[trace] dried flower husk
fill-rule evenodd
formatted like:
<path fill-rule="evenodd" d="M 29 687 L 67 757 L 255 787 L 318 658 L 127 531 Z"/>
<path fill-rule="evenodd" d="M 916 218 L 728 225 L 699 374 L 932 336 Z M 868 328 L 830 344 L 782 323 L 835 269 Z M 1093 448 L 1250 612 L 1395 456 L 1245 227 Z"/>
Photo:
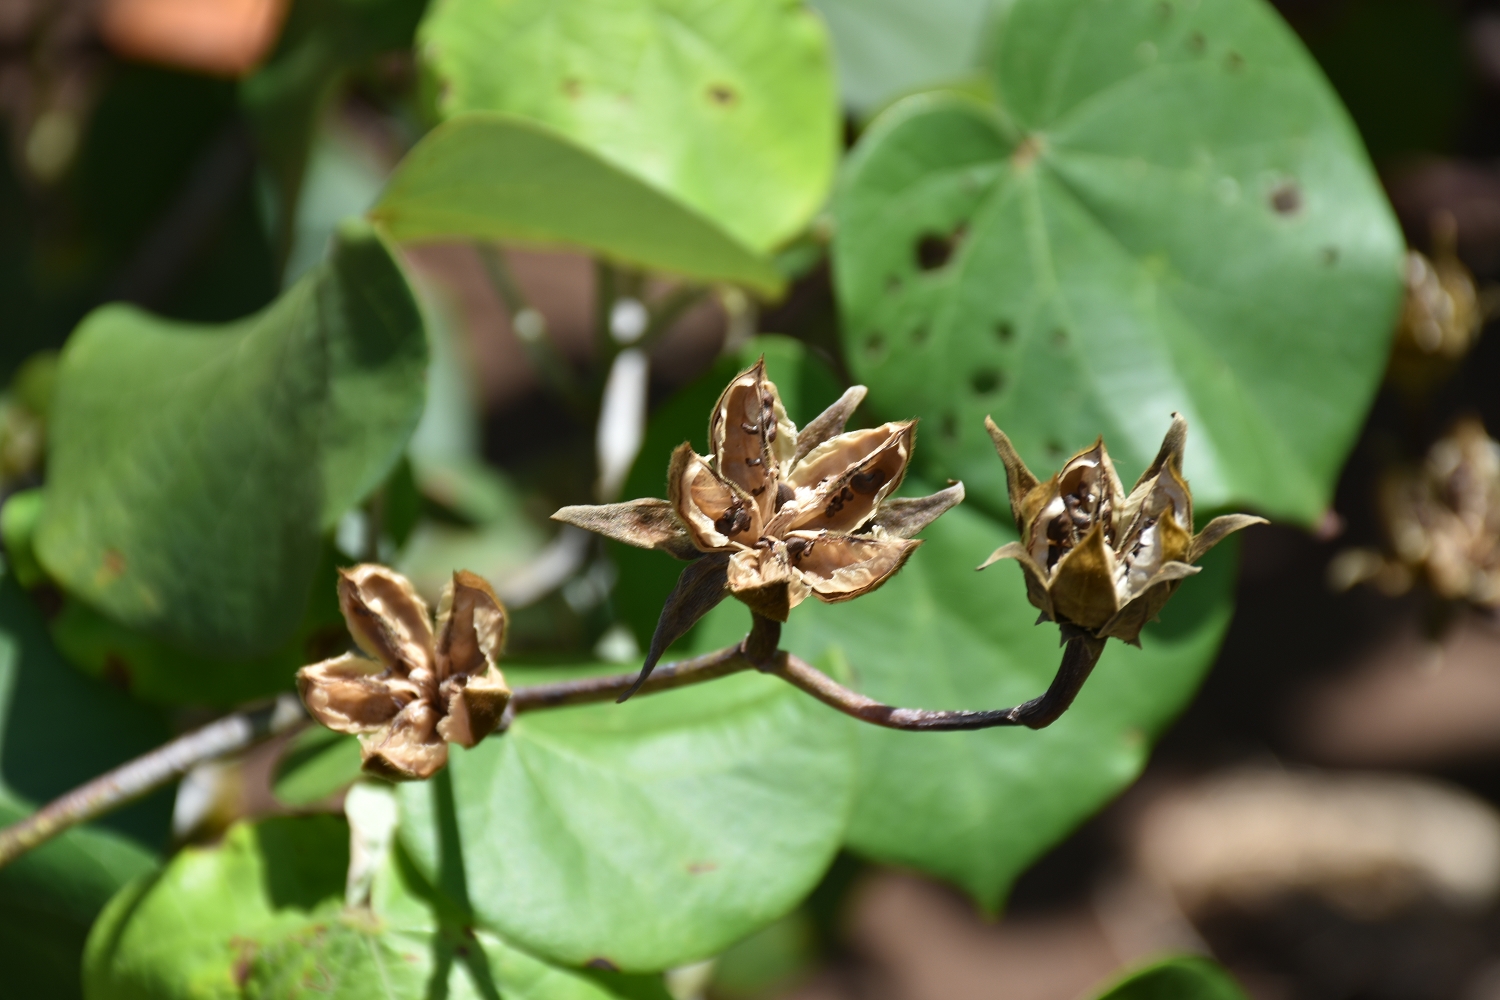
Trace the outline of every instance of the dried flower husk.
<path fill-rule="evenodd" d="M 365 655 L 351 653 L 302 668 L 298 673 L 298 690 L 310 714 L 330 730 L 360 735 L 364 770 L 397 780 L 429 778 L 447 763 L 449 742 L 471 748 L 498 727 L 511 694 L 497 665 L 506 630 L 506 612 L 487 582 L 473 573 L 457 571 L 441 596 L 435 626 L 425 603 L 405 577 L 380 565 L 364 564 L 340 572 L 339 603 L 353 640 Z"/>
<path fill-rule="evenodd" d="M 1451 216 L 1441 215 L 1434 220 L 1432 256 L 1408 249 L 1405 262 L 1405 297 L 1396 330 L 1387 376 L 1388 381 L 1408 396 L 1419 397 L 1449 376 L 1481 335 L 1485 311 L 1472 274 L 1457 255 L 1457 229 Z"/>
<path fill-rule="evenodd" d="M 668 472 L 668 497 L 608 505 L 563 507 L 552 517 L 637 547 L 657 549 L 695 560 L 668 601 L 647 659 L 647 671 L 664 649 L 725 596 L 732 594 L 758 614 L 780 622 L 809 595 L 827 603 L 849 600 L 875 590 L 897 572 L 920 543 L 911 537 L 964 497 L 961 483 L 924 498 L 893 500 L 889 496 L 903 481 L 914 445 L 915 421 L 898 421 L 846 433 L 845 425 L 867 391 L 856 385 L 799 432 L 787 415 L 762 359 L 732 379 L 715 406 L 709 425 L 710 454 L 704 457 L 685 442 L 672 455 Z"/>
<path fill-rule="evenodd" d="M 1500 608 L 1500 444 L 1490 437 L 1479 420 L 1466 417 L 1456 422 L 1446 435 L 1433 444 L 1420 468 L 1394 470 L 1383 479 L 1379 495 L 1380 512 L 1390 547 L 1389 555 L 1362 549 L 1344 551 L 1330 564 L 1330 582 L 1340 589 L 1369 580 L 1391 595 L 1402 593 L 1420 578 L 1440 597 L 1488 608 Z"/>
<path fill-rule="evenodd" d="M 1265 519 L 1240 513 L 1214 518 L 1199 535 L 1193 535 L 1192 495 L 1180 469 L 1188 424 L 1175 414 L 1157 457 L 1126 494 L 1101 438 L 1069 459 L 1058 473 L 1043 483 L 1027 469 L 1008 438 L 989 417 L 985 421 L 1006 470 L 1010 505 L 1022 538 L 997 549 L 978 569 L 1004 559 L 1015 559 L 1022 568 L 1030 602 L 1042 612 L 1042 618 L 1065 626 L 1064 636 L 1084 634 L 1100 639 L 1114 637 L 1137 646 L 1143 625 L 1155 618 L 1182 580 L 1200 571 L 1196 561 L 1227 535 Z"/>

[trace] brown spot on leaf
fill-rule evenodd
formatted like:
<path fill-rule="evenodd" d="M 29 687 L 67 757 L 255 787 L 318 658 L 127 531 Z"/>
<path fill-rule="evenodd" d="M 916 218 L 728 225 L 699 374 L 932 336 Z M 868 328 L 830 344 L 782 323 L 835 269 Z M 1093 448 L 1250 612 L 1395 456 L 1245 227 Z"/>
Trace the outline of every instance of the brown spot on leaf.
<path fill-rule="evenodd" d="M 1244 58 L 1238 53 L 1234 51 L 1229 51 L 1225 58 L 1225 66 L 1228 71 L 1233 72 L 1237 72 L 1243 68 L 1244 64 Z"/>
<path fill-rule="evenodd" d="M 561 84 L 561 88 L 564 94 L 569 98 L 575 100 L 581 96 L 582 92 L 582 84 L 577 78 L 569 77 L 563 80 Z"/>
<path fill-rule="evenodd" d="M 1290 215 L 1296 213 L 1302 206 L 1302 197 L 1300 189 L 1295 182 L 1288 181 L 1277 186 L 1271 193 L 1269 199 L 1271 207 L 1280 215 Z"/>
<path fill-rule="evenodd" d="M 717 864 L 712 862 L 695 862 L 687 864 L 687 871 L 691 874 L 695 875 L 709 873 L 717 870 Z"/>
<path fill-rule="evenodd" d="M 1203 34 L 1195 31 L 1189 37 L 1186 43 L 1189 50 L 1195 54 L 1202 54 L 1206 48 L 1206 40 Z"/>
<path fill-rule="evenodd" d="M 609 959 L 602 957 L 595 957 L 584 963 L 585 967 L 595 969 L 612 972 L 619 972 L 619 967 Z"/>
<path fill-rule="evenodd" d="M 108 549 L 103 552 L 100 566 L 95 575 L 95 585 L 103 586 L 112 582 L 124 574 L 126 570 L 126 561 L 124 555 L 113 549 Z"/>
<path fill-rule="evenodd" d="M 738 99 L 737 92 L 729 84 L 717 83 L 709 86 L 707 92 L 713 102 L 721 106 L 730 106 L 736 103 Z"/>
<path fill-rule="evenodd" d="M 1320 255 L 1323 263 L 1329 266 L 1337 264 L 1339 257 L 1339 251 L 1337 247 L 1333 246 L 1326 246 L 1322 250 Z"/>

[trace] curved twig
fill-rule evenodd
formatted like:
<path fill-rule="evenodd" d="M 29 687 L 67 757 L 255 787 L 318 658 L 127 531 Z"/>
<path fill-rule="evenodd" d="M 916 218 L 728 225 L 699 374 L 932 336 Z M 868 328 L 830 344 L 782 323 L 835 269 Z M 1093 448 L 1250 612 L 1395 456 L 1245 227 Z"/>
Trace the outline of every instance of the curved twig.
<path fill-rule="evenodd" d="M 1046 727 L 1068 709 L 1102 653 L 1105 641 L 1084 636 L 1069 640 L 1056 676 L 1045 694 L 1015 707 L 995 710 L 928 710 L 887 706 L 845 687 L 801 659 L 778 648 L 780 624 L 757 616 L 751 632 L 738 644 L 686 660 L 660 666 L 645 680 L 634 672 L 522 686 L 513 691 L 506 719 L 519 713 L 610 701 L 639 682 L 639 694 L 650 694 L 704 682 L 751 668 L 778 677 L 834 708 L 863 722 L 904 731 L 957 731 L 1009 726 Z M 306 719 L 300 704 L 288 694 L 272 704 L 227 716 L 145 754 L 73 790 L 24 819 L 0 831 L 0 867 L 80 823 L 89 822 L 184 775 L 195 766 L 244 750 Z"/>

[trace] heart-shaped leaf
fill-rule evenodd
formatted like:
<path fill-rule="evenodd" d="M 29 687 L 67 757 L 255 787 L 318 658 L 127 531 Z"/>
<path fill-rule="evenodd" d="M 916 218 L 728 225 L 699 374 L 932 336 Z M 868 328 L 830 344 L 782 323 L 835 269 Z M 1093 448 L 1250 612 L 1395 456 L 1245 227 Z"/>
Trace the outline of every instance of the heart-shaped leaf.
<path fill-rule="evenodd" d="M 433 995 L 468 1000 L 516 995 L 543 1000 L 608 1000 L 621 995 L 588 975 L 553 968 L 485 933 L 452 922 L 428 902 L 430 893 L 397 851 L 377 861 L 368 905 L 345 906 L 345 875 L 349 860 L 349 827 L 333 817 L 278 818 L 232 828 L 219 846 L 184 849 L 158 877 L 135 883 L 112 901 L 91 934 L 84 972 L 86 993 L 93 1000 L 281 1000 L 313 994 L 351 1000 L 396 1000 Z"/>
<path fill-rule="evenodd" d="M 446 117 L 472 111 L 502 111 L 548 124 L 716 223 L 750 248 L 764 252 L 798 232 L 825 200 L 838 151 L 839 121 L 829 46 L 822 24 L 799 0 L 661 0 L 603 5 L 575 0 L 440 0 L 431 7 L 419 30 L 420 52 L 435 80 L 438 110 Z"/>
<path fill-rule="evenodd" d="M 403 160 L 370 216 L 396 241 L 476 239 L 579 248 L 622 264 L 667 272 L 694 280 L 738 282 L 770 296 L 778 293 L 784 281 L 768 259 L 747 248 L 714 223 L 545 125 L 499 114 L 475 113 L 460 116 L 431 131 Z"/>
<path fill-rule="evenodd" d="M 432 781 L 401 787 L 401 836 L 424 875 L 470 905 L 480 923 L 537 954 L 572 966 L 593 963 L 630 971 L 653 971 L 710 956 L 787 912 L 816 884 L 841 842 L 854 786 L 852 726 L 777 679 L 744 673 L 699 686 L 613 703 L 521 715 L 509 731 L 467 752 L 454 750 L 448 770 Z M 574 671 L 506 668 L 511 686 L 575 676 Z"/>
<path fill-rule="evenodd" d="M 1346 115 L 1309 56 L 1269 6 L 1257 0 L 1196 4 L 1174 0 L 1016 0 L 1002 21 L 992 71 L 999 106 L 951 95 L 914 96 L 889 110 L 862 136 L 836 194 L 835 274 L 848 360 L 879 413 L 923 415 L 929 421 L 920 461 L 932 475 L 963 477 L 973 502 L 1004 512 L 1005 480 L 981 421 L 991 413 L 1028 461 L 1045 466 L 1103 433 L 1116 457 L 1140 468 L 1153 456 L 1169 413 L 1180 410 L 1192 424 L 1186 463 L 1203 509 L 1242 503 L 1306 524 L 1317 520 L 1379 380 L 1401 291 L 1402 236 Z"/>
<path fill-rule="evenodd" d="M 217 328 L 175 323 L 123 306 L 105 306 L 83 321 L 64 352 L 51 414 L 47 495 L 35 542 L 41 563 L 65 588 L 119 623 L 191 650 L 220 657 L 248 657 L 274 650 L 290 638 L 303 614 L 319 555 L 319 533 L 371 490 L 394 465 L 422 410 L 426 345 L 419 311 L 394 260 L 368 227 L 347 227 L 332 258 L 300 281 L 265 311 Z"/>

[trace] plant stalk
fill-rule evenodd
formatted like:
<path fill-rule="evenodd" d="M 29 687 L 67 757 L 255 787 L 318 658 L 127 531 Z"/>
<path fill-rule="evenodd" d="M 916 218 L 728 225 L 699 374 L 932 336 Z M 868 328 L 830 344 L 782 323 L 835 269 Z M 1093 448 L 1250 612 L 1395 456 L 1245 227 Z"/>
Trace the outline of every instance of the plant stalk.
<path fill-rule="evenodd" d="M 843 713 L 861 721 L 888 728 L 919 732 L 972 730 L 1012 726 L 1044 729 L 1068 709 L 1097 662 L 1106 641 L 1084 636 L 1069 640 L 1056 676 L 1045 694 L 1019 705 L 999 710 L 931 710 L 888 706 L 845 687 L 801 659 L 778 648 L 781 624 L 755 615 L 751 632 L 740 643 L 697 657 L 660 666 L 640 684 L 638 694 L 651 694 L 712 680 L 749 669 L 776 676 Z M 272 704 L 230 715 L 176 739 L 73 790 L 24 819 L 0 831 L 0 867 L 80 823 L 89 822 L 186 774 L 193 767 L 246 749 L 305 720 L 305 713 L 292 695 L 283 695 Z M 634 672 L 523 686 L 514 690 L 500 733 L 520 713 L 612 701 L 640 680 Z"/>

